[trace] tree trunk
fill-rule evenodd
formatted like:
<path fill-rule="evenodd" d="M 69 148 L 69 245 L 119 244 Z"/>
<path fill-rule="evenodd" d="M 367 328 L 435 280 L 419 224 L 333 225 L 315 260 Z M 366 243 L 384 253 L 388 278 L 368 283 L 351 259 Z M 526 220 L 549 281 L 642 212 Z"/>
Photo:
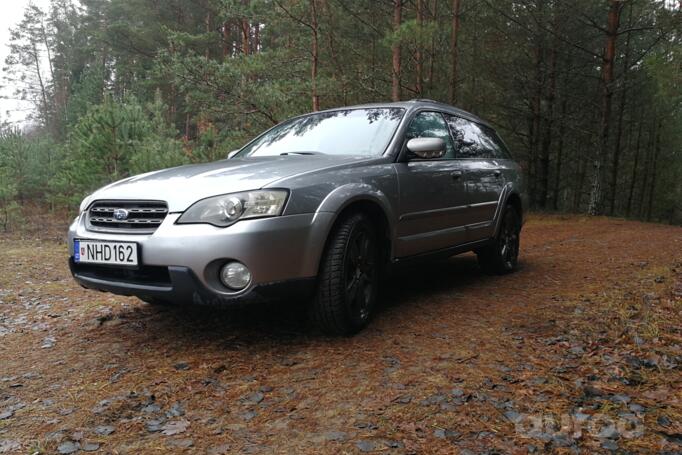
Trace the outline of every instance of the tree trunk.
<path fill-rule="evenodd" d="M 401 47 L 400 42 L 397 37 L 392 46 L 392 101 L 400 101 L 401 60 Z M 393 0 L 394 5 L 393 18 L 393 26 L 394 32 L 398 32 L 401 26 L 402 18 L 402 0 Z"/>
<path fill-rule="evenodd" d="M 312 56 L 311 75 L 312 97 L 312 107 L 313 111 L 317 111 L 320 109 L 319 96 L 317 90 L 318 64 L 319 64 L 319 38 L 318 34 L 319 28 L 316 4 L 317 0 L 311 0 L 310 4 L 311 6 L 311 18 L 312 40 Z"/>
<path fill-rule="evenodd" d="M 630 183 L 629 192 L 627 201 L 626 214 L 627 217 L 630 217 L 631 213 L 632 206 L 632 202 L 636 180 L 636 178 L 639 161 L 640 150 L 642 133 L 644 121 L 643 109 L 641 112 L 637 136 L 635 150 L 634 161 Z"/>
<path fill-rule="evenodd" d="M 255 53 L 259 53 L 260 51 L 261 44 L 260 33 L 260 29 L 261 25 L 259 21 L 257 21 L 255 25 L 254 31 L 253 44 L 253 52 Z"/>
<path fill-rule="evenodd" d="M 600 143 L 594 163 L 594 171 L 588 210 L 589 215 L 596 215 L 601 214 L 602 208 L 604 173 L 603 162 L 606 156 L 608 145 L 612 99 L 612 86 L 614 75 L 614 64 L 616 56 L 616 42 L 619 26 L 622 0 L 609 0 L 609 9 L 606 34 L 606 47 L 604 53 L 601 79 L 602 83 L 602 113 L 600 125 Z"/>
<path fill-rule="evenodd" d="M 614 215 L 616 197 L 618 184 L 618 173 L 621 150 L 620 149 L 621 145 L 624 113 L 627 100 L 630 51 L 631 32 L 629 30 L 626 34 L 625 51 L 623 65 L 623 74 L 622 89 L 618 112 L 617 129 L 613 154 L 611 174 L 611 184 L 609 200 L 609 214 Z M 632 15 L 633 5 L 630 4 L 628 23 L 628 28 L 632 27 Z"/>
<path fill-rule="evenodd" d="M 245 15 L 241 17 L 240 23 L 237 27 L 240 29 L 241 39 L 241 51 L 243 55 L 249 55 L 250 51 L 251 25 L 248 16 L 246 15 L 246 11 L 249 7 L 250 3 L 250 0 L 242 0 L 242 4 L 244 8 L 244 13 Z"/>
<path fill-rule="evenodd" d="M 452 26 L 450 39 L 451 63 L 451 71 L 449 93 L 450 104 L 454 105 L 457 101 L 458 67 L 458 44 L 460 24 L 460 18 L 461 0 L 452 0 Z"/>
<path fill-rule="evenodd" d="M 42 104 L 40 107 L 44 120 L 46 128 L 49 130 L 51 126 L 50 118 L 49 113 L 49 105 L 47 99 L 46 88 L 43 79 L 41 71 L 39 54 L 35 43 L 32 43 L 32 57 L 34 61 L 34 65 L 37 77 L 39 82 Z"/>
<path fill-rule="evenodd" d="M 342 97 L 341 104 L 346 106 L 348 103 L 348 80 L 345 75 L 345 66 L 340 62 L 338 54 L 335 36 L 333 28 L 330 28 L 326 33 L 329 52 L 331 59 L 331 65 L 335 70 L 332 76 L 340 85 Z M 328 0 L 321 0 L 321 10 L 325 12 L 327 17 L 326 22 L 330 24 L 334 24 L 336 19 L 330 6 Z"/>
<path fill-rule="evenodd" d="M 432 35 L 430 44 L 429 57 L 429 66 L 427 78 L 428 80 L 428 89 L 430 93 L 433 90 L 434 68 L 436 58 L 435 53 L 435 36 Z M 434 22 L 438 23 L 437 9 L 438 5 L 438 0 L 433 0 L 431 10 L 432 16 L 431 16 Z"/>
<path fill-rule="evenodd" d="M 231 27 L 230 22 L 226 21 L 222 24 L 223 57 L 226 61 L 230 56 L 231 52 L 231 45 L 230 47 L 231 39 L 230 35 Z"/>
<path fill-rule="evenodd" d="M 422 98 L 423 88 L 423 55 L 420 37 L 417 37 L 415 54 L 416 68 L 416 74 L 415 91 L 418 98 Z M 423 5 L 422 0 L 416 0 L 416 17 L 418 34 L 421 33 L 423 22 Z"/>
<path fill-rule="evenodd" d="M 209 10 L 206 14 L 205 19 L 205 31 L 207 35 L 211 33 L 211 13 Z M 210 46 L 206 46 L 205 53 L 205 59 L 207 62 L 210 58 Z"/>
<path fill-rule="evenodd" d="M 583 189 L 587 171 L 586 157 L 581 154 L 578 158 L 578 165 L 577 174 L 575 178 L 575 182 L 576 184 L 574 194 L 573 207 L 573 211 L 575 212 L 579 211 L 582 203 Z"/>
<path fill-rule="evenodd" d="M 550 150 L 551 142 L 553 133 L 554 107 L 556 96 L 556 75 L 558 39 L 558 25 L 559 15 L 555 11 L 553 25 L 555 36 L 550 53 L 550 65 L 548 87 L 545 101 L 546 107 L 544 132 L 540 149 L 539 170 L 539 179 L 540 187 L 538 192 L 537 206 L 542 209 L 546 208 L 548 196 L 549 182 Z"/>
<path fill-rule="evenodd" d="M 246 55 L 250 55 L 250 24 L 248 18 L 243 18 L 241 22 L 241 35 L 242 47 L 241 45 L 242 54 Z"/>
<path fill-rule="evenodd" d="M 559 207 L 558 200 L 559 202 L 559 194 L 561 187 L 561 172 L 565 135 L 565 121 L 567 106 L 567 100 L 565 97 L 561 104 L 560 124 L 559 129 L 558 138 L 557 153 L 555 165 L 555 178 L 553 192 L 552 208 L 557 211 Z"/>
<path fill-rule="evenodd" d="M 479 68 L 480 36 L 480 31 L 479 10 L 472 10 L 470 16 L 470 24 L 469 28 L 471 29 L 473 41 L 471 47 L 471 52 L 470 56 L 472 68 Z M 464 105 L 465 110 L 472 110 L 479 108 L 477 97 L 478 93 L 478 72 L 474 70 L 466 74 L 470 79 L 471 83 L 466 98 L 460 92 L 457 96 L 460 105 Z M 480 8 L 480 4 L 476 6 Z"/>
<path fill-rule="evenodd" d="M 541 113 L 543 92 L 543 57 L 544 51 L 540 36 L 537 37 L 538 42 L 535 51 L 535 79 L 534 94 L 531 103 L 531 116 L 529 136 L 530 138 L 530 146 L 528 164 L 528 183 L 531 205 L 535 208 L 538 204 L 538 194 L 537 190 L 538 178 L 538 163 L 537 163 L 540 145 L 542 112 Z"/>
<path fill-rule="evenodd" d="M 51 79 L 54 83 L 55 79 L 54 66 L 50 44 L 47 32 L 44 21 L 41 20 L 41 24 L 40 31 L 42 36 L 41 37 L 46 50 L 47 61 Z"/>
<path fill-rule="evenodd" d="M 661 144 L 660 134 L 662 127 L 662 119 L 658 121 L 656 128 L 656 132 L 655 145 L 653 154 L 652 165 L 652 171 L 648 203 L 646 220 L 651 222 L 654 198 L 656 186 L 657 171 L 658 157 L 660 153 L 660 142 Z"/>
<path fill-rule="evenodd" d="M 69 81 L 61 80 L 61 87 L 55 77 L 54 66 L 50 43 L 44 21 L 41 18 L 41 23 L 40 30 L 42 37 L 43 44 L 46 50 L 46 55 L 50 78 L 54 88 L 54 116 L 51 120 L 53 133 L 58 134 L 61 126 L 59 120 L 64 120 L 62 116 L 66 109 L 68 100 L 69 91 L 67 87 Z M 43 83 L 41 80 L 41 87 Z"/>
<path fill-rule="evenodd" d="M 638 216 L 643 219 L 645 212 L 645 201 L 649 178 L 651 158 L 655 147 L 655 131 L 658 120 L 658 113 L 655 113 L 653 117 L 652 127 L 649 136 L 645 156 L 644 174 L 641 191 L 639 197 Z"/>

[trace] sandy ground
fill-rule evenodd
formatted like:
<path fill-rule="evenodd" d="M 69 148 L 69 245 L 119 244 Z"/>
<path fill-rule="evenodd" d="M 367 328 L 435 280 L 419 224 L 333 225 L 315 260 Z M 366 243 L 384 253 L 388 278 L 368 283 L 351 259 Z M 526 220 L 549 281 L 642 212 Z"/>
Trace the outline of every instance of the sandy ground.
<path fill-rule="evenodd" d="M 4 236 L 0 238 L 0 453 L 333 453 L 595 453 L 681 453 L 682 442 L 682 228 L 609 219 L 566 216 L 534 216 L 523 229 L 520 271 L 508 276 L 492 277 L 481 274 L 471 254 L 401 272 L 389 281 L 381 309 L 369 328 L 353 338 L 325 338 L 307 330 L 294 303 L 229 310 L 153 307 L 132 299 L 80 289 L 69 277 L 64 242 Z"/>

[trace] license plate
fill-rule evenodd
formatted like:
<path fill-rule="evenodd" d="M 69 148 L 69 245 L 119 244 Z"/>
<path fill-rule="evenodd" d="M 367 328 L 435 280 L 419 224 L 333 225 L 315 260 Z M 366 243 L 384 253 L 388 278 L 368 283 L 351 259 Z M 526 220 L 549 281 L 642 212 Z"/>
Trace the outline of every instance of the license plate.
<path fill-rule="evenodd" d="M 74 262 L 79 263 L 110 264 L 113 265 L 138 266 L 138 247 L 137 243 L 127 242 L 94 241 L 77 239 L 74 242 Z"/>

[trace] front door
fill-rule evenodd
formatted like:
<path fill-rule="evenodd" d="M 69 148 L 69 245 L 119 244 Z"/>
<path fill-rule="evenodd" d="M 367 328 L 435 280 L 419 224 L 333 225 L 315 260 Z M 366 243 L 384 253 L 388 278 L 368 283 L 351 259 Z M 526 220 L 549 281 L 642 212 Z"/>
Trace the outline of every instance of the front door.
<path fill-rule="evenodd" d="M 429 160 L 415 159 L 395 164 L 400 190 L 400 210 L 397 230 L 396 257 L 404 257 L 434 251 L 463 243 L 467 240 L 464 224 L 467 201 L 463 170 L 460 162 L 455 160 L 454 147 L 447 125 L 441 113 L 427 111 L 418 113 L 412 120 L 405 135 L 403 145 L 412 138 L 421 137 L 433 137 L 442 138 L 446 144 L 446 153 L 442 158 Z"/>

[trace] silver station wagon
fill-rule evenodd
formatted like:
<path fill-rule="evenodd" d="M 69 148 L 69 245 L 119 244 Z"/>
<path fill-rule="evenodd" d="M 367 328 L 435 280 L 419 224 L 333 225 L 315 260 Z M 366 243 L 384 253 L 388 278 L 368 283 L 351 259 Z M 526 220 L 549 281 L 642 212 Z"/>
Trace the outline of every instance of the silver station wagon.
<path fill-rule="evenodd" d="M 295 296 L 308 298 L 310 319 L 326 334 L 352 334 L 366 326 L 376 305 L 381 275 L 395 265 L 432 257 L 444 257 L 474 250 L 484 272 L 502 274 L 516 269 L 525 201 L 521 170 L 494 129 L 476 116 L 430 99 L 338 108 L 296 117 L 271 128 L 224 160 L 157 171 L 127 178 L 102 188 L 84 199 L 68 234 L 71 272 L 83 287 L 125 295 L 133 295 L 152 304 L 183 303 L 225 305 Z"/>

